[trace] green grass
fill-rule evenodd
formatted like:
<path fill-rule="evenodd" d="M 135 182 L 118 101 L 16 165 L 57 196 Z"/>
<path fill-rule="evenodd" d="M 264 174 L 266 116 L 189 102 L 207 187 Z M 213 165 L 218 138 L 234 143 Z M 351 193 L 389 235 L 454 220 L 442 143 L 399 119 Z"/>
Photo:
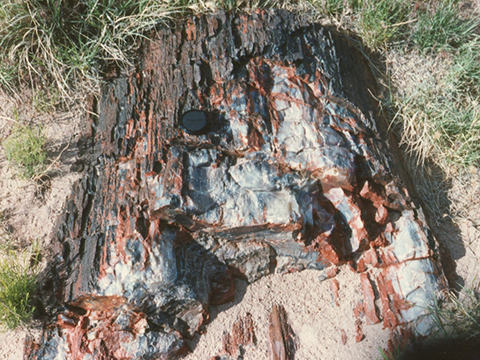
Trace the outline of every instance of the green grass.
<path fill-rule="evenodd" d="M 452 56 L 447 73 L 438 79 L 426 79 L 411 92 L 403 96 L 398 96 L 394 101 L 399 110 L 396 119 L 396 123 L 401 129 L 403 142 L 411 152 L 416 154 L 419 161 L 423 163 L 426 159 L 430 159 L 447 173 L 451 171 L 480 165 L 480 108 L 479 104 L 480 84 L 480 42 L 479 38 L 474 39 L 460 46 Z"/>
<path fill-rule="evenodd" d="M 38 250 L 32 259 L 28 258 L 23 261 L 18 257 L 12 253 L 8 254 L 4 259 L 0 261 L 0 324 L 3 328 L 14 329 L 21 325 L 28 323 L 31 320 L 35 310 L 33 303 L 33 296 L 36 286 Z"/>
<path fill-rule="evenodd" d="M 78 1 L 46 0 L 5 0 L 0 3 L 0 59 L 10 64 L 16 64 L 16 74 L 19 79 L 38 87 L 53 84 L 62 95 L 67 96 L 75 87 L 76 83 L 88 80 L 93 81 L 93 88 L 102 74 L 116 67 L 126 68 L 132 65 L 130 59 L 139 45 L 138 41 L 148 31 L 164 23 L 173 16 L 185 13 L 195 1 L 179 0 L 90 0 Z"/>
<path fill-rule="evenodd" d="M 426 8 L 418 14 L 418 19 L 412 37 L 413 42 L 423 51 L 432 50 L 438 50 L 452 47 L 456 48 L 464 44 L 469 41 L 475 29 L 479 24 L 479 19 L 465 19 L 460 16 L 458 4 L 459 0 L 442 0 L 437 3 L 434 10 Z"/>
<path fill-rule="evenodd" d="M 467 93 L 474 97 L 480 97 L 480 37 L 474 37 L 473 39 L 461 45 L 460 46 L 456 53 L 451 71 L 449 75 L 449 82 L 456 88 L 463 93 Z"/>
<path fill-rule="evenodd" d="M 12 94 L 14 93 L 15 89 L 14 90 L 14 85 L 16 81 L 15 77 L 16 69 L 12 66 L 10 66 L 4 63 L 5 64 L 0 64 L 0 87 L 7 91 L 7 93 Z"/>
<path fill-rule="evenodd" d="M 376 1 L 370 0 L 364 2 L 359 14 L 358 30 L 365 44 L 369 47 L 376 50 L 389 43 L 397 41 L 406 33 L 408 17 L 412 2 L 404 0 L 382 0 Z"/>
<path fill-rule="evenodd" d="M 21 178 L 28 179 L 32 178 L 39 174 L 44 170 L 47 156 L 45 149 L 46 138 L 42 133 L 42 129 L 20 124 L 18 122 L 14 126 L 11 135 L 6 139 L 2 143 L 6 157 L 10 164 L 16 169 L 18 174 Z"/>

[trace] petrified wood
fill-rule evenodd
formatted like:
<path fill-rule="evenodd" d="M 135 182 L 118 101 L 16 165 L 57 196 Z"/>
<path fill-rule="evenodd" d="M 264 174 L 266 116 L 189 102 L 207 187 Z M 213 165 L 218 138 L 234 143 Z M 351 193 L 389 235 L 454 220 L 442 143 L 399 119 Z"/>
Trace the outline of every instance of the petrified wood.
<path fill-rule="evenodd" d="M 401 178 L 394 146 L 388 142 L 382 121 L 377 121 L 370 92 L 376 92 L 373 79 L 361 57 L 338 35 L 284 11 L 255 12 L 250 15 L 221 13 L 191 18 L 177 28 L 158 30 L 146 44 L 135 73 L 113 79 L 105 86 L 86 134 L 93 161 L 74 190 L 60 221 L 56 240 L 58 253 L 44 285 L 45 309 L 50 319 L 39 344 L 29 344 L 29 359 L 167 359 L 187 352 L 185 339 L 192 337 L 208 319 L 208 306 L 230 301 L 234 293 L 234 276 L 252 282 L 267 274 L 316 269 L 334 277 L 336 267 L 348 263 L 361 275 L 365 299 L 361 312 L 373 323 L 380 321 L 392 329 L 419 320 L 425 314 L 424 305 L 432 302 L 442 280 L 430 236 L 420 209 L 412 201 Z M 381 297 L 382 310 L 376 308 L 375 297 Z"/>
<path fill-rule="evenodd" d="M 288 318 L 284 307 L 280 305 L 274 305 L 271 311 L 269 319 L 269 336 L 271 351 L 271 360 L 293 360 L 295 357 L 295 341 L 293 332 L 288 322 Z"/>
<path fill-rule="evenodd" d="M 222 343 L 223 347 L 223 353 L 232 358 L 238 358 L 242 356 L 243 347 L 254 344 L 255 340 L 254 325 L 252 317 L 250 313 L 246 313 L 245 317 L 241 317 L 236 320 L 233 324 L 231 334 L 225 330 Z"/>

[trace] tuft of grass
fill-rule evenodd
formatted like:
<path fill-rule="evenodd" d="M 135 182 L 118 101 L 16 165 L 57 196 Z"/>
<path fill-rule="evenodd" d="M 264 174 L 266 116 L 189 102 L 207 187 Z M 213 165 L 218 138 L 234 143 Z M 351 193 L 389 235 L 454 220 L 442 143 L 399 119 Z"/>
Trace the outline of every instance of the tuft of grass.
<path fill-rule="evenodd" d="M 363 6 L 359 11 L 358 31 L 362 37 L 364 43 L 372 49 L 376 50 L 388 43 L 396 41 L 405 34 L 408 24 L 407 20 L 411 10 L 411 2 L 404 0 L 381 0 L 377 1 L 370 0 L 363 2 Z"/>
<path fill-rule="evenodd" d="M 132 65 L 131 58 L 139 44 L 138 40 L 143 37 L 145 33 L 166 22 L 175 15 L 183 14 L 199 2 L 190 0 L 76 0 L 72 1 L 60 0 L 5 0 L 0 3 L 0 60 L 12 64 L 16 64 L 16 74 L 19 79 L 41 87 L 52 83 L 63 96 L 67 96 L 75 89 L 75 84 L 89 80 L 90 87 L 95 88 L 98 84 L 100 76 L 116 68 L 125 69 Z"/>
<path fill-rule="evenodd" d="M 46 88 L 40 89 L 33 94 L 33 105 L 36 110 L 43 113 L 47 113 L 52 112 L 56 110 L 57 106 L 61 101 L 61 97 L 59 93 L 56 88 L 50 87 Z"/>
<path fill-rule="evenodd" d="M 35 309 L 32 301 L 36 286 L 38 255 L 38 250 L 32 259 L 33 265 L 28 261 L 22 261 L 13 253 L 8 254 L 4 259 L 0 261 L 0 325 L 8 329 L 14 329 L 21 325 L 28 323 L 32 319 Z"/>
<path fill-rule="evenodd" d="M 465 19 L 460 17 L 458 5 L 459 0 L 443 0 L 438 2 L 434 10 L 428 8 L 419 12 L 418 17 L 414 31 L 412 35 L 412 39 L 416 46 L 422 51 L 439 50 L 452 47 L 456 48 L 469 41 L 474 33 L 480 22 L 478 19 Z"/>
<path fill-rule="evenodd" d="M 11 135 L 6 139 L 2 143 L 7 160 L 16 168 L 18 173 L 21 178 L 28 179 L 32 178 L 39 174 L 44 170 L 47 156 L 45 149 L 45 145 L 46 139 L 42 132 L 41 128 L 36 128 L 18 123 L 14 127 Z"/>
<path fill-rule="evenodd" d="M 6 90 L 8 93 L 13 94 L 14 92 L 14 88 L 13 84 L 15 83 L 15 68 L 6 64 L 0 64 L 0 87 Z"/>
<path fill-rule="evenodd" d="M 462 298 L 450 292 L 447 301 L 441 304 L 437 303 L 429 309 L 435 322 L 437 332 L 442 336 L 451 339 L 460 339 L 467 340 L 480 337 L 480 294 L 478 285 L 468 288 L 463 288 L 461 292 Z"/>
<path fill-rule="evenodd" d="M 452 58 L 448 72 L 439 79 L 426 79 L 409 93 L 394 99 L 395 103 L 399 110 L 395 122 L 401 129 L 403 142 L 411 152 L 415 153 L 419 162 L 423 164 L 426 159 L 430 159 L 448 174 L 459 169 L 480 165 L 480 108 L 479 104 L 480 84 L 480 41 L 476 39 L 461 46 Z"/>
<path fill-rule="evenodd" d="M 325 4 L 324 5 L 326 14 L 332 16 L 336 16 L 341 14 L 344 12 L 345 8 L 348 4 L 345 3 L 344 0 L 325 0 Z"/>
<path fill-rule="evenodd" d="M 473 97 L 480 97 L 480 37 L 474 37 L 473 39 L 460 46 L 454 58 L 454 64 L 449 75 L 449 82 L 458 89 L 464 93 L 468 93 Z"/>

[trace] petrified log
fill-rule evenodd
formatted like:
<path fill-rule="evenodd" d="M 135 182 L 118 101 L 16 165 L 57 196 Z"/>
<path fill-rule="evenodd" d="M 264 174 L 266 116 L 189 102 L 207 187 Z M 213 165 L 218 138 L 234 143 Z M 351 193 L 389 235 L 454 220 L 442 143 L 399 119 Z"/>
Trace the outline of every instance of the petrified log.
<path fill-rule="evenodd" d="M 104 88 L 99 103 L 94 105 L 100 116 L 92 117 L 87 136 L 93 161 L 73 192 L 59 224 L 56 241 L 58 253 L 44 285 L 45 309 L 50 317 L 40 344 L 30 344 L 29 359 L 111 359 L 170 358 L 186 351 L 186 342 L 208 318 L 208 305 L 228 302 L 234 294 L 234 276 L 252 282 L 270 273 L 317 269 L 335 275 L 335 267 L 349 262 L 363 276 L 365 297 L 363 312 L 374 322 L 380 320 L 392 327 L 418 320 L 426 311 L 417 305 L 432 302 L 442 277 L 435 260 L 432 244 L 421 210 L 414 205 L 400 178 L 393 145 L 386 144 L 382 124 L 376 122 L 369 90 L 375 92 L 372 76 L 344 39 L 285 11 L 256 12 L 250 15 L 221 13 L 191 18 L 177 28 L 158 30 L 146 44 L 135 73 L 111 80 Z M 376 309 L 373 286 L 377 286 L 383 309 Z"/>

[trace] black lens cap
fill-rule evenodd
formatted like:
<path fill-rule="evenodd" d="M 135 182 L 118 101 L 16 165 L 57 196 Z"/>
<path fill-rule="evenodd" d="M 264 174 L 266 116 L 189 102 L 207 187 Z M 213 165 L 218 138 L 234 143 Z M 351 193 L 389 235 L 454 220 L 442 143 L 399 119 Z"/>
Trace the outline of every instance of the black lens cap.
<path fill-rule="evenodd" d="M 194 134 L 200 134 L 205 133 L 208 129 L 208 121 L 206 113 L 204 111 L 196 110 L 190 110 L 181 115 L 181 126 L 188 132 Z"/>

